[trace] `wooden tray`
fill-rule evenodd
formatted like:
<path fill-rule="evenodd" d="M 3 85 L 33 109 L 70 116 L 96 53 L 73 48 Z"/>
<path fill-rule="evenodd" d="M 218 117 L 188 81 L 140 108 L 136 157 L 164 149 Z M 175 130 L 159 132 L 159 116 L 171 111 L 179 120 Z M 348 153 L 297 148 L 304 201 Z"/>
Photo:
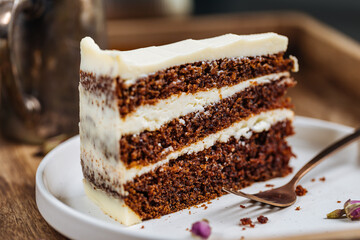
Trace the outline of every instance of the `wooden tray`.
<path fill-rule="evenodd" d="M 296 111 L 299 115 L 303 115 L 320 118 L 354 126 L 359 125 L 360 115 L 359 103 L 360 65 L 360 48 L 358 44 L 339 33 L 320 23 L 306 15 L 295 13 L 278 13 L 208 16 L 195 18 L 116 21 L 110 21 L 108 25 L 109 47 L 123 50 L 153 45 L 158 45 L 188 38 L 203 38 L 230 32 L 241 34 L 272 31 L 287 35 L 290 39 L 289 53 L 297 56 L 300 61 L 300 72 L 294 76 L 298 81 L 298 85 L 290 93 L 296 106 Z M 6 141 L 0 138 L 0 189 L 3 193 L 0 198 L 0 239 L 66 239 L 48 225 L 37 210 L 34 195 L 36 169 L 42 158 L 36 156 L 38 147 Z M 307 236 L 300 236 L 291 239 L 341 239 L 360 238 L 360 230 L 331 233 L 323 233 Z"/>
<path fill-rule="evenodd" d="M 304 14 L 296 12 L 268 12 L 266 13 L 258 13 L 235 15 L 217 15 L 176 19 L 152 19 L 109 21 L 108 26 L 109 48 L 125 50 L 154 45 L 164 44 L 189 38 L 199 39 L 227 33 L 246 34 L 272 31 L 289 36 L 289 48 L 287 52 L 298 57 L 300 66 L 300 71 L 294 75 L 299 84 L 288 93 L 292 98 L 295 105 L 295 110 L 298 115 L 308 116 L 336 122 L 356 127 L 360 122 L 360 45 L 356 42 L 333 29 Z"/>

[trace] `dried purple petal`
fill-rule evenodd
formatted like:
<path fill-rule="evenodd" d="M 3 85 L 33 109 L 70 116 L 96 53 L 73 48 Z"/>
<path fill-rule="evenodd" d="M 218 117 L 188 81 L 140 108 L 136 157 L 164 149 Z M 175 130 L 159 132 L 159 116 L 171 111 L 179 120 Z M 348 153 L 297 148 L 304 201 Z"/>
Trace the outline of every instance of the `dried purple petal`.
<path fill-rule="evenodd" d="M 356 204 L 360 204 L 360 200 L 354 200 L 348 199 L 344 204 L 344 208 L 348 207 L 350 205 Z"/>
<path fill-rule="evenodd" d="M 345 213 L 344 209 L 338 209 L 336 210 L 335 210 L 327 214 L 327 218 L 332 219 L 334 219 L 341 218 Z"/>
<path fill-rule="evenodd" d="M 352 220 L 360 220 L 360 201 L 358 200 L 354 200 L 348 199 L 344 204 L 344 209 L 338 209 L 328 214 L 327 213 L 327 218 L 341 218 L 345 213 L 346 215 L 346 217 Z"/>
<path fill-rule="evenodd" d="M 200 237 L 204 239 L 206 239 L 210 236 L 211 232 L 211 228 L 207 220 L 203 220 L 201 221 L 200 221 L 193 223 L 191 230 L 192 234 L 193 234 Z"/>
<path fill-rule="evenodd" d="M 352 220 L 360 220 L 360 201 L 356 200 L 350 200 L 350 199 L 346 201 L 344 205 L 344 209 L 347 217 L 351 219 Z"/>

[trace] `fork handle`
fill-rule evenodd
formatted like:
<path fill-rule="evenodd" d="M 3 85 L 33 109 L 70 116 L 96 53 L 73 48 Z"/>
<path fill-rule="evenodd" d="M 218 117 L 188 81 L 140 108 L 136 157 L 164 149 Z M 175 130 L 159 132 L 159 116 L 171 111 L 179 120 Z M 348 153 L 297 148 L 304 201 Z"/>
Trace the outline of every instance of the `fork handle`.
<path fill-rule="evenodd" d="M 311 160 L 299 170 L 289 183 L 296 185 L 301 178 L 308 172 L 319 164 L 323 160 L 328 156 L 338 151 L 349 144 L 356 140 L 360 137 L 360 128 L 357 128 L 354 133 L 348 135 L 334 143 L 329 146 L 319 153 Z"/>

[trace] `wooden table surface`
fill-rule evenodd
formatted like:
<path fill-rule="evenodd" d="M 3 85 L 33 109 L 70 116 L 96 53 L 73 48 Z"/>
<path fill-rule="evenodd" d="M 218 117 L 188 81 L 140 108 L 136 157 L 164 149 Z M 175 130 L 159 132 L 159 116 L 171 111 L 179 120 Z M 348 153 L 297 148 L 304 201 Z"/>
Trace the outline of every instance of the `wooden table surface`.
<path fill-rule="evenodd" d="M 0 189 L 1 193 L 0 200 L 0 239 L 67 239 L 47 224 L 38 211 L 35 200 L 35 176 L 37 168 L 42 158 L 35 156 L 39 149 L 35 146 L 17 143 L 6 140 L 0 137 Z M 300 68 L 301 71 L 295 76 L 299 83 L 290 93 L 296 106 L 296 114 L 318 118 L 348 125 L 353 127 L 358 126 L 360 118 L 360 109 L 357 96 L 352 95 L 351 90 L 347 91 L 345 86 L 340 92 L 338 83 L 329 81 L 326 74 L 319 73 L 314 75 L 314 69 L 308 68 Z M 349 234 L 345 232 L 338 235 L 305 236 L 301 239 L 308 238 L 314 238 L 321 239 L 334 237 L 341 238 L 360 238 L 360 232 L 356 231 Z M 315 77 L 317 81 L 308 81 L 305 79 L 312 79 Z M 360 74 L 356 76 L 358 81 Z M 358 58 L 355 62 L 360 59 L 360 53 Z M 360 73 L 360 69 L 356 70 Z"/>
<path fill-rule="evenodd" d="M 35 156 L 39 149 L 35 146 L 10 142 L 0 138 L 0 189 L 1 193 L 0 200 L 0 239 L 66 239 L 47 224 L 38 211 L 35 200 L 35 176 L 37 168 L 42 158 Z"/>

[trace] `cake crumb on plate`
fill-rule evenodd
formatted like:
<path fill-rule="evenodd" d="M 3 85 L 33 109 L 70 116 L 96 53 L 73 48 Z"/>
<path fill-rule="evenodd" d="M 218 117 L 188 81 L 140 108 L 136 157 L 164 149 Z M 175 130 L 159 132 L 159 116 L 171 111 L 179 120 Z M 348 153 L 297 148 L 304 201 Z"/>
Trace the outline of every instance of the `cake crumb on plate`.
<path fill-rule="evenodd" d="M 308 193 L 307 189 L 303 188 L 301 185 L 297 185 L 299 186 L 296 186 L 296 188 L 295 192 L 297 196 L 302 196 L 306 195 L 307 191 Z"/>
<path fill-rule="evenodd" d="M 268 222 L 268 218 L 262 215 L 260 215 L 257 219 L 259 223 L 264 224 L 266 224 Z"/>

